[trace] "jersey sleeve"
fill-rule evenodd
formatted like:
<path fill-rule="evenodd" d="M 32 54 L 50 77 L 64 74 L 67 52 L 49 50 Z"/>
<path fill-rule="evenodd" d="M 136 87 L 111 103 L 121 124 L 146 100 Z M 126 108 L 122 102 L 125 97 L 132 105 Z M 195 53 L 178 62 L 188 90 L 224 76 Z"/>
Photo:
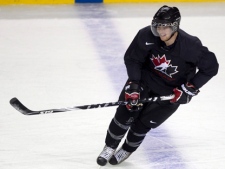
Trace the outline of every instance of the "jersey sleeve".
<path fill-rule="evenodd" d="M 198 57 L 197 58 L 196 64 L 197 68 L 197 72 L 193 78 L 192 77 L 191 81 L 195 86 L 195 87 L 199 89 L 200 88 L 205 84 L 214 76 L 218 73 L 219 64 L 218 63 L 215 55 L 213 52 L 209 51 L 207 47 L 203 46 L 200 40 L 196 40 L 196 44 L 193 51 L 193 48 L 192 51 L 196 53 L 197 53 Z"/>
<path fill-rule="evenodd" d="M 126 67 L 129 80 L 134 81 L 135 81 L 139 82 L 141 78 L 141 72 L 142 66 L 148 53 L 148 52 L 143 45 L 144 45 L 145 42 L 143 41 L 140 30 L 134 38 L 127 50 L 124 57 L 124 60 Z"/>

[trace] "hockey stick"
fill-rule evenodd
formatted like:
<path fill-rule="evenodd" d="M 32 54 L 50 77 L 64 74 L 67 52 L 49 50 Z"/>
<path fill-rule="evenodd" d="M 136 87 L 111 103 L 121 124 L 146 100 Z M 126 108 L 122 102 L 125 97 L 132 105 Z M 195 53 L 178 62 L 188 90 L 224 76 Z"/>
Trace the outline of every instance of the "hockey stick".
<path fill-rule="evenodd" d="M 14 108 L 20 112 L 25 115 L 33 115 L 46 114 L 64 112 L 76 110 L 81 110 L 97 108 L 101 108 L 115 106 L 122 105 L 126 105 L 129 103 L 126 101 L 122 101 L 106 103 L 96 104 L 87 105 L 70 107 L 57 109 L 50 109 L 35 111 L 33 111 L 24 106 L 17 98 L 12 98 L 10 101 L 10 103 Z M 173 95 L 167 95 L 169 96 L 153 97 L 144 99 L 139 101 L 139 103 L 154 102 L 159 101 L 170 100 L 175 96 Z"/>

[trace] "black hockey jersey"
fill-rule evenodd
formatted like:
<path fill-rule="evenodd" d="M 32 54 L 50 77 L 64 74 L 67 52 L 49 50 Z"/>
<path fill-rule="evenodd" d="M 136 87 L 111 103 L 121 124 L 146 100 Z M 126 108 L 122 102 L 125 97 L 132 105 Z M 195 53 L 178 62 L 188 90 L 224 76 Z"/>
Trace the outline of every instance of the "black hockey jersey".
<path fill-rule="evenodd" d="M 154 36 L 151 31 L 150 26 L 147 26 L 139 31 L 130 45 L 125 54 L 124 58 L 129 80 L 143 82 L 141 83 L 147 84 L 150 89 L 154 92 L 160 95 L 166 95 L 172 93 L 173 88 L 177 87 L 187 82 L 191 82 L 195 87 L 199 89 L 213 77 L 217 74 L 219 65 L 216 58 L 214 53 L 210 52 L 207 48 L 203 46 L 200 40 L 196 37 L 190 35 L 180 29 L 178 31 L 178 35 L 174 44 L 170 46 L 166 46 L 159 38 Z"/>

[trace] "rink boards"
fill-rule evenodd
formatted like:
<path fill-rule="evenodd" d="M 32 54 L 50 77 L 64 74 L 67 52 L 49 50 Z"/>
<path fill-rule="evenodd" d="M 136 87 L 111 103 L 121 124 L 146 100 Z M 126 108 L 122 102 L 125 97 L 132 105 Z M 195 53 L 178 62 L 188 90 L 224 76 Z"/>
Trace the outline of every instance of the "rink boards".
<path fill-rule="evenodd" d="M 163 3 L 172 2 L 225 2 L 225 0 L 0 0 L 0 5 L 4 5 L 21 4 L 66 4 L 83 3 L 150 3 L 165 2 Z"/>

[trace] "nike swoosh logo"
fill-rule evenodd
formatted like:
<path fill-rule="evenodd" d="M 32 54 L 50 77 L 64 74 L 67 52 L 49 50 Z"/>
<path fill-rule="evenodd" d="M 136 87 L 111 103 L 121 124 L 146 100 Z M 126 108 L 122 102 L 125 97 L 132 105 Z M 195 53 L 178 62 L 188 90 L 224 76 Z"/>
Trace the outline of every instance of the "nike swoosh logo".
<path fill-rule="evenodd" d="M 144 44 L 149 45 L 153 45 L 155 43 L 149 43 L 147 42 Z"/>
<path fill-rule="evenodd" d="M 157 123 L 151 120 L 150 123 L 155 124 Z"/>

